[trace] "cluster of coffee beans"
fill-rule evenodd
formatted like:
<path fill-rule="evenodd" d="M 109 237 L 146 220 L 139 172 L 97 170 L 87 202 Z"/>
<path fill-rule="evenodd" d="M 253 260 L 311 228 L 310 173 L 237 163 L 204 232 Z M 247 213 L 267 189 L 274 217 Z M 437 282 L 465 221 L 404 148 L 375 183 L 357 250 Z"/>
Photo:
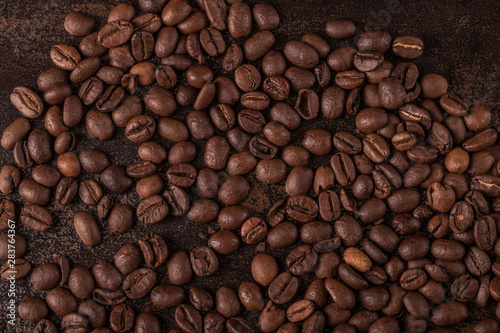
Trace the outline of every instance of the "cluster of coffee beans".
<path fill-rule="evenodd" d="M 236 0 L 139 0 L 140 16 L 129 3 L 116 6 L 97 32 L 93 17 L 77 11 L 66 16 L 64 27 L 71 35 L 84 36 L 78 47 L 63 43 L 55 44 L 49 53 L 55 67 L 38 75 L 38 88 L 43 97 L 29 87 L 17 86 L 9 98 L 22 115 L 4 130 L 0 145 L 12 152 L 17 165 L 3 165 L 0 174 L 0 191 L 7 196 L 17 190 L 24 202 L 18 218 L 13 200 L 0 198 L 0 231 L 8 229 L 8 221 L 17 219 L 35 232 L 50 232 L 54 213 L 76 203 L 88 208 L 73 215 L 74 230 L 86 247 L 100 245 L 102 224 L 118 235 L 129 232 L 136 221 L 145 226 L 165 222 L 171 216 L 187 216 L 186 223 L 219 223 L 204 245 L 169 254 L 167 237 L 153 232 L 118 249 L 112 262 L 102 259 L 92 267 L 72 266 L 65 255 L 54 254 L 54 263 L 44 263 L 33 269 L 23 257 L 27 243 L 17 234 L 15 269 L 5 263 L 1 277 L 29 278 L 32 288 L 45 293 L 45 299 L 28 295 L 18 306 L 19 317 L 36 324 L 35 333 L 178 332 L 348 332 L 455 332 L 446 328 L 468 321 L 470 309 L 496 306 L 496 316 L 500 319 L 500 239 L 500 155 L 497 130 L 490 127 L 491 109 L 479 103 L 470 103 L 448 92 L 448 80 L 437 74 L 419 75 L 418 67 L 410 61 L 423 55 L 423 40 L 412 36 L 391 37 L 387 31 L 367 31 L 351 46 L 330 50 L 330 39 L 349 39 L 355 34 L 355 25 L 346 19 L 327 22 L 325 37 L 310 32 L 276 50 L 273 31 L 279 24 L 278 12 L 267 2 L 249 6 Z M 238 290 L 219 285 L 215 295 L 192 283 L 193 273 L 202 280 L 220 270 L 218 257 L 236 252 L 242 242 L 261 248 L 249 266 L 254 282 L 240 281 Z M 72 129 L 84 122 L 89 141 L 110 139 L 119 130 L 131 144 L 138 144 L 138 160 L 128 166 L 112 165 L 104 152 L 93 148 L 77 150 Z M 243 203 L 256 182 L 283 185 L 286 196 L 260 214 Z M 319 117 L 334 121 L 341 117 L 355 123 L 355 131 L 330 132 L 329 128 L 309 124 Z M 475 332 L 498 332 L 499 326 L 493 317 L 474 324 Z M 136 207 L 113 200 L 134 188 L 141 201 Z M 176 328 L 163 325 L 154 313 L 174 311 Z M 8 259 L 9 234 L 0 234 L 0 259 Z M 157 284 L 157 268 L 166 266 L 169 284 Z M 138 314 L 129 303 L 142 298 L 146 312 Z M 282 259 L 266 253 L 266 246 L 287 251 Z M 30 120 L 44 115 L 44 128 L 31 129 Z M 61 318 L 59 330 L 48 318 L 50 311 Z M 182 120 L 172 117 L 181 107 L 190 111 Z M 296 141 L 294 136 L 301 123 L 309 129 Z M 205 168 L 196 168 L 192 162 L 202 153 Z M 396 65 L 384 59 L 390 49 L 398 60 Z M 168 151 L 159 138 L 175 143 Z M 31 178 L 21 176 L 20 168 L 30 170 Z M 52 202 L 55 212 L 46 208 Z"/>

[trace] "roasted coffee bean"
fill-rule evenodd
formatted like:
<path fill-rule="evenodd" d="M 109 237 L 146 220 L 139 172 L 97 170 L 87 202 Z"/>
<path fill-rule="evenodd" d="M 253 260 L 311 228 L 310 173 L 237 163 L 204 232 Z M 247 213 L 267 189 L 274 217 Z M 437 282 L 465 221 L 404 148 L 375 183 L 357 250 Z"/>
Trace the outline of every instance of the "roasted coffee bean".
<path fill-rule="evenodd" d="M 61 273 L 59 268 L 56 264 L 47 263 L 39 266 L 33 270 L 30 277 L 30 281 L 36 290 L 44 291 L 49 290 L 57 286 L 61 278 Z"/>
<path fill-rule="evenodd" d="M 265 31 L 260 31 L 255 34 L 246 41 L 243 46 L 243 50 L 245 57 L 248 61 L 254 61 L 262 57 L 272 48 L 275 43 L 275 38 L 272 32 L 264 30 Z"/>
<path fill-rule="evenodd" d="M 134 214 L 133 210 L 129 205 L 123 204 L 116 204 L 113 208 L 109 214 L 108 223 L 109 227 L 111 231 L 119 234 L 128 232 L 132 228 L 134 221 Z"/>
<path fill-rule="evenodd" d="M 473 231 L 474 238 L 475 242 L 480 250 L 487 251 L 492 249 L 497 239 L 497 225 L 494 219 L 490 216 L 483 216 L 478 219 L 474 222 Z"/>
<path fill-rule="evenodd" d="M 279 224 L 270 230 L 267 236 L 267 240 L 270 246 L 274 248 L 281 248 L 289 246 L 293 244 L 296 240 L 298 236 L 298 231 L 296 225 L 290 222 L 286 221 Z"/>
<path fill-rule="evenodd" d="M 190 301 L 196 309 L 200 310 L 201 311 L 208 311 L 212 308 L 213 304 L 213 300 L 211 295 L 210 294 L 207 290 L 200 287 L 191 287 L 189 290 L 190 297 Z"/>
<path fill-rule="evenodd" d="M 433 324 L 439 327 L 454 325 L 462 322 L 468 318 L 469 314 L 466 306 L 462 303 L 455 301 L 451 301 L 449 302 L 443 303 L 436 306 L 432 311 L 431 317 L 430 319 Z"/>
<path fill-rule="evenodd" d="M 289 302 L 295 295 L 297 291 L 299 284 L 299 280 L 288 272 L 284 272 L 279 275 L 273 280 L 269 286 L 268 290 L 268 294 L 272 301 L 277 304 L 283 304 Z"/>
<path fill-rule="evenodd" d="M 72 94 L 71 87 L 71 86 L 65 83 L 62 83 L 58 82 L 53 84 L 50 88 L 45 91 L 43 96 L 45 101 L 49 104 L 51 105 L 60 104 L 64 101 L 64 99 Z"/>
<path fill-rule="evenodd" d="M 55 65 L 60 68 L 66 70 L 73 70 L 76 66 L 81 60 L 81 56 L 76 48 L 67 44 L 60 43 L 53 46 L 52 47 L 50 52 L 50 56 Z"/>
<path fill-rule="evenodd" d="M 27 118 L 20 117 L 13 122 L 5 128 L 2 135 L 1 144 L 3 148 L 8 149 L 13 149 L 17 143 L 21 141 L 30 131 L 31 127 Z"/>
<path fill-rule="evenodd" d="M 186 49 L 190 57 L 197 60 L 201 64 L 205 62 L 205 56 L 203 55 L 198 34 L 194 33 L 195 34 L 189 34 L 189 35 L 186 40 Z"/>
<path fill-rule="evenodd" d="M 266 109 L 269 105 L 270 104 L 270 100 L 269 96 L 265 93 L 254 91 L 243 94 L 240 99 L 240 102 L 243 107 L 248 108 L 255 110 L 262 110 Z M 266 88 L 265 90 L 267 93 L 272 94 L 272 92 L 268 92 Z"/>
<path fill-rule="evenodd" d="M 314 268 L 316 264 L 318 259 L 318 255 L 316 251 L 308 245 L 303 245 L 293 249 L 287 257 L 286 262 L 288 268 L 292 274 L 296 275 L 300 275 L 305 274 L 311 272 Z"/>
<path fill-rule="evenodd" d="M 229 254 L 235 251 L 239 248 L 240 242 L 239 237 L 234 233 L 228 230 L 221 230 L 212 235 L 208 240 L 208 244 L 212 249 L 218 253 L 223 254 Z"/>
<path fill-rule="evenodd" d="M 189 212 L 187 213 L 187 217 L 192 221 L 196 223 L 207 223 L 215 220 L 219 211 L 218 205 L 213 201 L 209 199 L 196 199 L 191 205 Z"/>
<path fill-rule="evenodd" d="M 257 243 L 261 241 L 266 237 L 268 230 L 265 221 L 261 219 L 256 217 L 252 217 L 244 222 L 241 227 L 241 236 L 243 241 L 248 244 L 253 244 Z"/>
<path fill-rule="evenodd" d="M 16 259 L 14 264 L 7 262 L 1 267 L 1 277 L 4 279 L 21 279 L 27 276 L 31 269 L 31 264 L 23 259 Z"/>
<path fill-rule="evenodd" d="M 150 139 L 154 134 L 156 130 L 156 124 L 155 120 L 151 117 L 146 115 L 140 115 L 134 117 L 130 119 L 125 128 L 125 136 L 130 140 L 137 143 L 141 143 L 146 141 Z"/>
<path fill-rule="evenodd" d="M 15 145 L 13 151 L 14 159 L 16 163 L 19 168 L 27 168 L 32 166 L 33 165 L 33 161 L 31 158 L 26 141 L 18 141 Z"/>
<path fill-rule="evenodd" d="M 49 229 L 52 225 L 52 218 L 50 212 L 45 208 L 35 204 L 28 204 L 23 207 L 20 214 L 20 219 L 23 224 L 32 229 L 36 231 L 43 232 Z"/>
<path fill-rule="evenodd" d="M 152 224 L 157 223 L 165 219 L 168 214 L 169 209 L 167 204 L 160 195 L 154 195 L 147 198 L 140 202 L 137 208 L 136 214 L 139 222 L 147 224 Z"/>
<path fill-rule="evenodd" d="M 351 21 L 347 20 L 331 20 L 326 23 L 326 33 L 330 38 L 339 39 L 346 39 L 354 35 L 355 29 L 355 25 Z"/>
<path fill-rule="evenodd" d="M 231 6 L 228 17 L 228 29 L 230 33 L 233 38 L 239 38 L 246 37 L 250 34 L 251 30 L 252 18 L 252 14 L 249 6 L 242 2 L 238 2 Z"/>
<path fill-rule="evenodd" d="M 48 109 L 45 118 L 45 128 L 49 134 L 56 137 L 63 132 L 68 131 L 69 128 L 63 123 L 63 110 L 59 106 L 55 105 Z M 70 96 L 65 99 L 66 100 L 72 96 Z"/>
<path fill-rule="evenodd" d="M 75 214 L 74 217 L 74 226 L 76 231 L 83 243 L 89 247 L 97 246 L 101 241 L 101 237 L 98 225 L 93 217 L 90 213 L 81 211 Z"/>
<path fill-rule="evenodd" d="M 392 44 L 392 49 L 395 54 L 400 57 L 407 59 L 415 59 L 421 56 L 423 52 L 423 43 L 421 39 L 417 37 L 413 36 L 400 36 L 395 38 Z"/>
<path fill-rule="evenodd" d="M 27 296 L 20 302 L 18 312 L 20 317 L 25 320 L 32 323 L 36 323 L 39 321 L 44 319 L 48 314 L 48 310 L 47 305 L 43 299 L 33 296 Z"/>
<path fill-rule="evenodd" d="M 168 249 L 166 243 L 160 235 L 151 233 L 139 240 L 139 245 L 143 254 L 144 258 L 145 264 L 150 267 L 156 267 L 162 264 L 166 260 L 168 253 Z"/>
<path fill-rule="evenodd" d="M 123 246 L 115 253 L 114 258 L 114 262 L 117 269 L 123 274 L 130 274 L 140 266 L 142 262 L 143 256 L 140 249 L 138 245 L 134 243 L 130 243 Z"/>
<path fill-rule="evenodd" d="M 47 304 L 51 310 L 55 312 L 59 316 L 63 317 L 68 314 L 76 312 L 77 306 L 77 301 L 76 299 L 69 290 L 58 287 L 53 289 L 47 294 L 46 299 Z"/>
<path fill-rule="evenodd" d="M 408 269 L 401 274 L 400 279 L 400 283 L 402 288 L 406 290 L 415 290 L 419 288 L 424 285 L 427 280 L 427 276 L 425 272 L 423 270 L 416 268 L 411 268 L 413 269 Z"/>
<path fill-rule="evenodd" d="M 316 66 L 319 62 L 319 56 L 315 49 L 309 45 L 303 42 L 295 41 L 290 41 L 285 45 L 284 50 L 284 54 L 288 61 L 289 61 L 296 66 L 303 68 L 312 68 Z"/>
<path fill-rule="evenodd" d="M 13 191 L 18 187 L 21 180 L 21 175 L 20 171 L 16 166 L 12 165 L 4 165 L 0 172 L 0 191 L 4 194 L 9 194 Z M 32 174 L 33 179 L 44 186 L 52 187 L 56 185 L 59 178 L 58 172 L 54 168 L 55 174 L 51 174 L 51 167 L 47 167 L 47 169 L 43 166 L 38 166 L 33 169 Z M 45 175 L 49 176 L 48 179 L 44 179 Z"/>
<path fill-rule="evenodd" d="M 204 277 L 209 276 L 213 274 L 217 271 L 218 267 L 218 261 L 217 257 L 213 251 L 209 247 L 204 246 L 198 247 L 192 250 L 190 256 L 191 265 L 194 272 L 197 276 Z"/>
<path fill-rule="evenodd" d="M 113 165 L 106 168 L 101 174 L 101 181 L 107 189 L 117 194 L 121 194 L 125 193 L 129 189 L 130 189 L 133 184 L 132 180 L 127 174 L 125 168 L 117 165 Z"/>
<path fill-rule="evenodd" d="M 99 220 L 102 220 L 106 218 L 112 209 L 113 201 L 112 197 L 108 195 L 104 195 L 99 202 L 97 206 L 97 213 Z"/>
<path fill-rule="evenodd" d="M 455 202 L 455 193 L 452 188 L 448 185 L 443 185 L 439 183 L 432 183 L 427 190 L 427 200 L 431 208 L 432 208 L 442 213 L 448 212 L 452 207 Z"/>
<path fill-rule="evenodd" d="M 135 318 L 134 312 L 131 307 L 125 304 L 119 304 L 114 307 L 110 314 L 109 320 L 109 324 L 113 331 L 117 332 L 122 331 L 126 332 L 131 331 L 134 326 L 134 322 Z"/>

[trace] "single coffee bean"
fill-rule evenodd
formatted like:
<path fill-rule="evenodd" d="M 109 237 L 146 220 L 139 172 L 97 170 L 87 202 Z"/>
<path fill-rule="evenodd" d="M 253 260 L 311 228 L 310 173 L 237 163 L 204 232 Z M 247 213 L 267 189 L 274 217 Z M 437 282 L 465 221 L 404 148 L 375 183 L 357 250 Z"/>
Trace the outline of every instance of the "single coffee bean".
<path fill-rule="evenodd" d="M 81 211 L 75 214 L 74 219 L 74 223 L 75 229 L 80 238 L 83 242 L 83 243 L 89 247 L 97 246 L 101 241 L 101 237 L 98 225 L 93 217 L 90 213 Z"/>
<path fill-rule="evenodd" d="M 110 314 L 109 320 L 109 324 L 113 331 L 117 332 L 122 331 L 124 332 L 131 331 L 134 326 L 134 322 L 135 318 L 134 312 L 131 307 L 125 304 L 117 304 L 113 309 Z"/>
<path fill-rule="evenodd" d="M 156 275 L 154 271 L 148 268 L 141 268 L 136 270 L 131 273 L 124 279 L 123 284 L 123 289 L 128 298 L 133 299 L 138 299 L 145 296 L 154 286 L 156 279 Z"/>
<path fill-rule="evenodd" d="M 138 218 L 139 222 L 147 224 L 152 224 L 157 223 L 165 219 L 168 214 L 168 204 L 164 201 L 162 197 L 158 195 L 154 195 L 145 199 L 139 203 L 136 213 Z"/>
<path fill-rule="evenodd" d="M 13 149 L 17 143 L 23 139 L 30 131 L 31 127 L 27 118 L 20 117 L 13 122 L 4 129 L 1 140 L 1 144 L 3 148 L 8 149 Z"/>
<path fill-rule="evenodd" d="M 412 36 L 400 36 L 395 38 L 392 44 L 392 49 L 394 53 L 398 56 L 402 58 L 409 59 L 415 59 L 421 56 L 423 52 L 423 48 L 424 46 L 422 41 L 420 38 Z"/>
<path fill-rule="evenodd" d="M 228 18 L 228 29 L 230 33 L 233 38 L 239 38 L 246 37 L 250 34 L 251 30 L 252 18 L 252 14 L 249 6 L 242 2 L 237 2 L 230 7 Z"/>
<path fill-rule="evenodd" d="M 333 20 L 326 23 L 326 33 L 330 38 L 339 39 L 346 39 L 354 35 L 355 31 L 355 24 L 348 20 Z"/>
<path fill-rule="evenodd" d="M 193 249 L 190 255 L 190 259 L 193 271 L 197 276 L 204 277 L 209 276 L 213 274 L 217 271 L 218 267 L 218 261 L 217 257 L 213 251 L 209 247 L 204 246 Z"/>
<path fill-rule="evenodd" d="M 43 207 L 35 204 L 28 204 L 23 207 L 20 214 L 20 219 L 23 224 L 32 229 L 36 231 L 43 232 L 49 229 L 52 225 L 52 219 L 51 215 L 49 211 Z"/>
<path fill-rule="evenodd" d="M 43 299 L 33 296 L 26 296 L 19 305 L 18 313 L 21 318 L 27 321 L 32 323 L 36 323 L 41 320 L 48 316 L 48 310 L 47 305 Z"/>
<path fill-rule="evenodd" d="M 275 38 L 273 33 L 269 31 L 265 30 L 264 31 L 260 31 L 255 34 L 246 41 L 243 46 L 243 49 L 245 57 L 248 61 L 254 61 L 262 57 L 272 48 L 275 43 Z"/>
<path fill-rule="evenodd" d="M 139 241 L 140 248 L 143 253 L 145 263 L 150 267 L 156 267 L 162 264 L 166 260 L 168 253 L 168 249 L 166 244 L 162 237 L 156 234 L 148 234 Z"/>
<path fill-rule="evenodd" d="M 55 65 L 60 68 L 64 70 L 73 70 L 76 66 L 81 60 L 81 56 L 77 49 L 67 44 L 63 43 L 60 43 L 53 46 L 50 51 L 50 56 Z"/>
<path fill-rule="evenodd" d="M 239 237 L 236 236 L 236 234 L 228 230 L 222 230 L 214 234 L 209 238 L 208 245 L 218 253 L 223 254 L 227 254 L 231 253 L 235 251 L 239 248 L 240 242 Z"/>

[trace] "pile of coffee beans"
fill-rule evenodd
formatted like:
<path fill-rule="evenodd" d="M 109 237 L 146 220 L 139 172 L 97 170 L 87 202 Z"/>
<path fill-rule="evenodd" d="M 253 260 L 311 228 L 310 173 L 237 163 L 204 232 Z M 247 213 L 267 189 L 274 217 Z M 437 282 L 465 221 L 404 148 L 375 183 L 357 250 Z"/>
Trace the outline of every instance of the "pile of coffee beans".
<path fill-rule="evenodd" d="M 19 305 L 17 313 L 39 333 L 130 332 L 140 333 L 295 332 L 453 332 L 468 322 L 470 313 L 479 308 L 496 308 L 496 317 L 469 324 L 477 332 L 499 332 L 500 294 L 500 149 L 497 129 L 491 127 L 491 109 L 449 93 L 447 79 L 438 74 L 420 75 L 418 66 L 410 61 L 423 55 L 424 42 L 416 36 L 392 36 L 386 31 L 365 31 L 354 41 L 355 25 L 346 19 L 327 22 L 323 36 L 307 32 L 277 49 L 274 31 L 281 21 L 276 10 L 265 2 L 251 6 L 235 0 L 139 0 L 140 12 L 127 2 L 114 7 L 97 31 L 94 17 L 80 11 L 68 14 L 63 25 L 69 34 L 83 37 L 79 45 L 53 44 L 49 54 L 55 66 L 38 75 L 38 89 L 16 86 L 9 98 L 22 115 L 2 131 L 1 146 L 12 152 L 16 164 L 1 166 L 0 184 L 0 259 L 9 259 L 9 220 L 19 221 L 34 234 L 50 232 L 62 211 L 83 206 L 69 220 L 82 243 L 91 248 L 110 241 L 101 235 L 104 227 L 114 234 L 127 234 L 138 223 L 147 232 L 149 225 L 171 223 L 171 217 L 184 217 L 186 229 L 191 224 L 216 224 L 206 237 L 205 245 L 169 252 L 169 235 L 150 232 L 121 247 L 110 261 L 99 257 L 91 268 L 71 264 L 73 252 L 63 247 L 53 260 L 34 267 L 23 258 L 27 245 L 25 239 L 17 233 L 14 269 L 6 261 L 0 276 L 27 279 L 38 296 L 26 296 Z M 243 244 L 259 249 L 248 267 L 249 275 L 236 290 L 226 285 L 214 286 L 215 294 L 196 283 L 221 271 L 231 278 L 231 265 L 218 265 L 222 257 L 240 251 Z M 121 131 L 124 145 L 138 146 L 136 162 L 117 166 L 101 149 L 80 147 L 77 141 L 94 142 L 108 140 Z M 244 202 L 253 188 L 281 187 L 281 198 L 258 212 Z M 345 121 L 345 131 L 334 132 L 314 120 Z M 134 192 L 141 201 L 136 206 L 119 199 Z M 352 45 L 331 50 L 332 40 L 350 40 Z M 31 119 L 44 117 L 44 128 L 32 128 Z M 77 138 L 73 132 L 84 123 L 87 137 Z M 172 313 L 175 323 L 160 320 L 165 312 Z M 270 255 L 271 249 L 282 249 L 282 257 Z M 202 168 L 192 161 L 203 155 Z M 16 190 L 23 204 L 13 203 Z M 166 278 L 157 272 L 166 267 Z M 173 143 L 168 150 L 162 140 Z M 299 138 L 298 128 L 307 129 Z M 179 110 L 188 110 L 182 118 Z"/>

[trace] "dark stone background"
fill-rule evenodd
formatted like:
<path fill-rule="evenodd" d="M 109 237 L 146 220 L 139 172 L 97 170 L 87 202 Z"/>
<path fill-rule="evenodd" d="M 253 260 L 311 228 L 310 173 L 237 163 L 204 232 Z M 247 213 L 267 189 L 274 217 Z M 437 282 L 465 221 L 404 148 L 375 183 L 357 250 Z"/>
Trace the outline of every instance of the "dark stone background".
<path fill-rule="evenodd" d="M 289 39 L 298 39 L 307 32 L 315 32 L 325 37 L 324 27 L 327 20 L 341 18 L 351 19 L 357 26 L 357 37 L 363 31 L 375 28 L 387 29 L 393 37 L 409 34 L 421 37 L 425 45 L 424 56 L 416 61 L 422 74 L 434 72 L 445 76 L 449 82 L 449 90 L 467 100 L 481 100 L 493 109 L 495 123 L 498 119 L 498 108 L 500 104 L 499 79 L 500 23 L 499 19 L 500 5 L 499 1 L 433 1 L 371 0 L 351 1 L 305 0 L 301 1 L 271 0 L 281 17 L 281 24 L 274 30 L 279 50 Z M 37 90 L 36 80 L 39 73 L 53 66 L 49 56 L 50 46 L 61 41 L 77 46 L 81 38 L 68 35 L 63 27 L 64 17 L 71 11 L 83 11 L 94 16 L 100 26 L 104 22 L 109 10 L 121 1 L 87 0 L 33 0 L 29 1 L 1 0 L 0 6 L 0 131 L 21 115 L 9 102 L 9 94 L 15 86 L 24 85 Z M 34 267 L 45 262 L 52 262 L 52 254 L 58 252 L 68 255 L 72 267 L 82 265 L 90 268 L 100 259 L 112 260 L 114 254 L 123 244 L 136 241 L 148 232 L 158 232 L 166 238 L 170 253 L 181 250 L 189 252 L 193 247 L 206 244 L 209 227 L 218 230 L 217 221 L 207 225 L 197 225 L 184 218 L 172 218 L 153 226 L 135 225 L 132 231 L 125 235 L 115 235 L 109 232 L 105 222 L 101 222 L 103 238 L 99 246 L 89 249 L 79 240 L 72 225 L 72 217 L 75 211 L 86 209 L 95 213 L 95 208 L 86 206 L 77 198 L 71 206 L 63 207 L 53 204 L 49 206 L 55 218 L 55 226 L 46 233 L 37 233 L 18 223 L 16 230 L 25 237 L 29 245 L 25 257 Z M 190 285 L 204 286 L 214 294 L 218 287 L 226 285 L 236 288 L 243 281 L 252 280 L 250 269 L 251 258 L 259 251 L 255 247 L 243 244 L 237 253 L 226 256 L 219 255 L 220 269 L 214 276 L 205 279 L 193 278 Z M 81 125 L 73 130 L 77 137 L 76 151 L 93 146 L 103 150 L 114 164 L 125 165 L 137 159 L 135 144 L 125 140 L 122 130 L 117 131 L 112 140 L 101 142 L 89 140 Z M 245 204 L 254 210 L 256 215 L 262 215 L 269 206 L 283 196 L 283 186 L 262 187 L 256 184 Z M 298 144 L 305 129 L 318 126 L 335 130 L 353 127 L 353 118 L 344 117 L 333 122 L 322 119 L 308 123 L 297 133 L 293 134 L 291 143 Z M 6 293 L 7 284 L 3 281 L 0 285 L 0 331 L 30 332 L 35 327 L 19 319 L 15 329 L 6 328 L 4 308 L 8 300 Z M 44 293 L 30 291 L 28 279 L 17 281 L 17 299 L 19 303 L 26 295 L 34 294 L 44 298 Z M 478 310 L 470 304 L 471 322 L 495 314 L 493 301 L 486 310 Z M 165 331 L 175 325 L 172 308 L 161 315 Z M 114 196 L 116 202 L 136 204 L 139 197 L 131 190 L 126 196 Z M 290 248 L 278 251 L 266 249 L 279 261 L 280 270 L 284 270 L 284 259 Z M 0 165 L 14 162 L 11 152 L 1 149 L 0 154 Z M 158 283 L 167 285 L 166 266 L 157 269 Z M 352 38 L 347 41 L 328 40 L 333 49 L 354 42 Z M 22 201 L 17 193 L 8 197 L 16 202 L 19 212 Z M 137 313 L 143 310 L 144 301 L 131 303 Z M 180 110 L 173 117 L 184 120 L 187 110 Z M 258 323 L 258 317 L 245 311 L 242 315 Z M 32 122 L 33 127 L 43 127 L 42 117 Z M 313 160 L 314 166 L 329 162 L 327 158 Z M 154 139 L 171 148 L 170 143 L 156 135 Z M 199 153 L 195 165 L 200 165 L 203 155 Z M 80 179 L 93 178 L 93 175 L 83 173 Z M 212 64 L 220 69 L 220 60 Z M 168 166 L 162 166 L 159 171 L 164 172 Z M 302 282 L 301 294 L 307 286 Z M 391 61 L 397 61 L 390 55 L 386 56 Z M 23 171 L 25 178 L 30 172 Z M 195 197 L 195 190 L 189 193 Z M 222 171 L 221 178 L 227 175 Z"/>

